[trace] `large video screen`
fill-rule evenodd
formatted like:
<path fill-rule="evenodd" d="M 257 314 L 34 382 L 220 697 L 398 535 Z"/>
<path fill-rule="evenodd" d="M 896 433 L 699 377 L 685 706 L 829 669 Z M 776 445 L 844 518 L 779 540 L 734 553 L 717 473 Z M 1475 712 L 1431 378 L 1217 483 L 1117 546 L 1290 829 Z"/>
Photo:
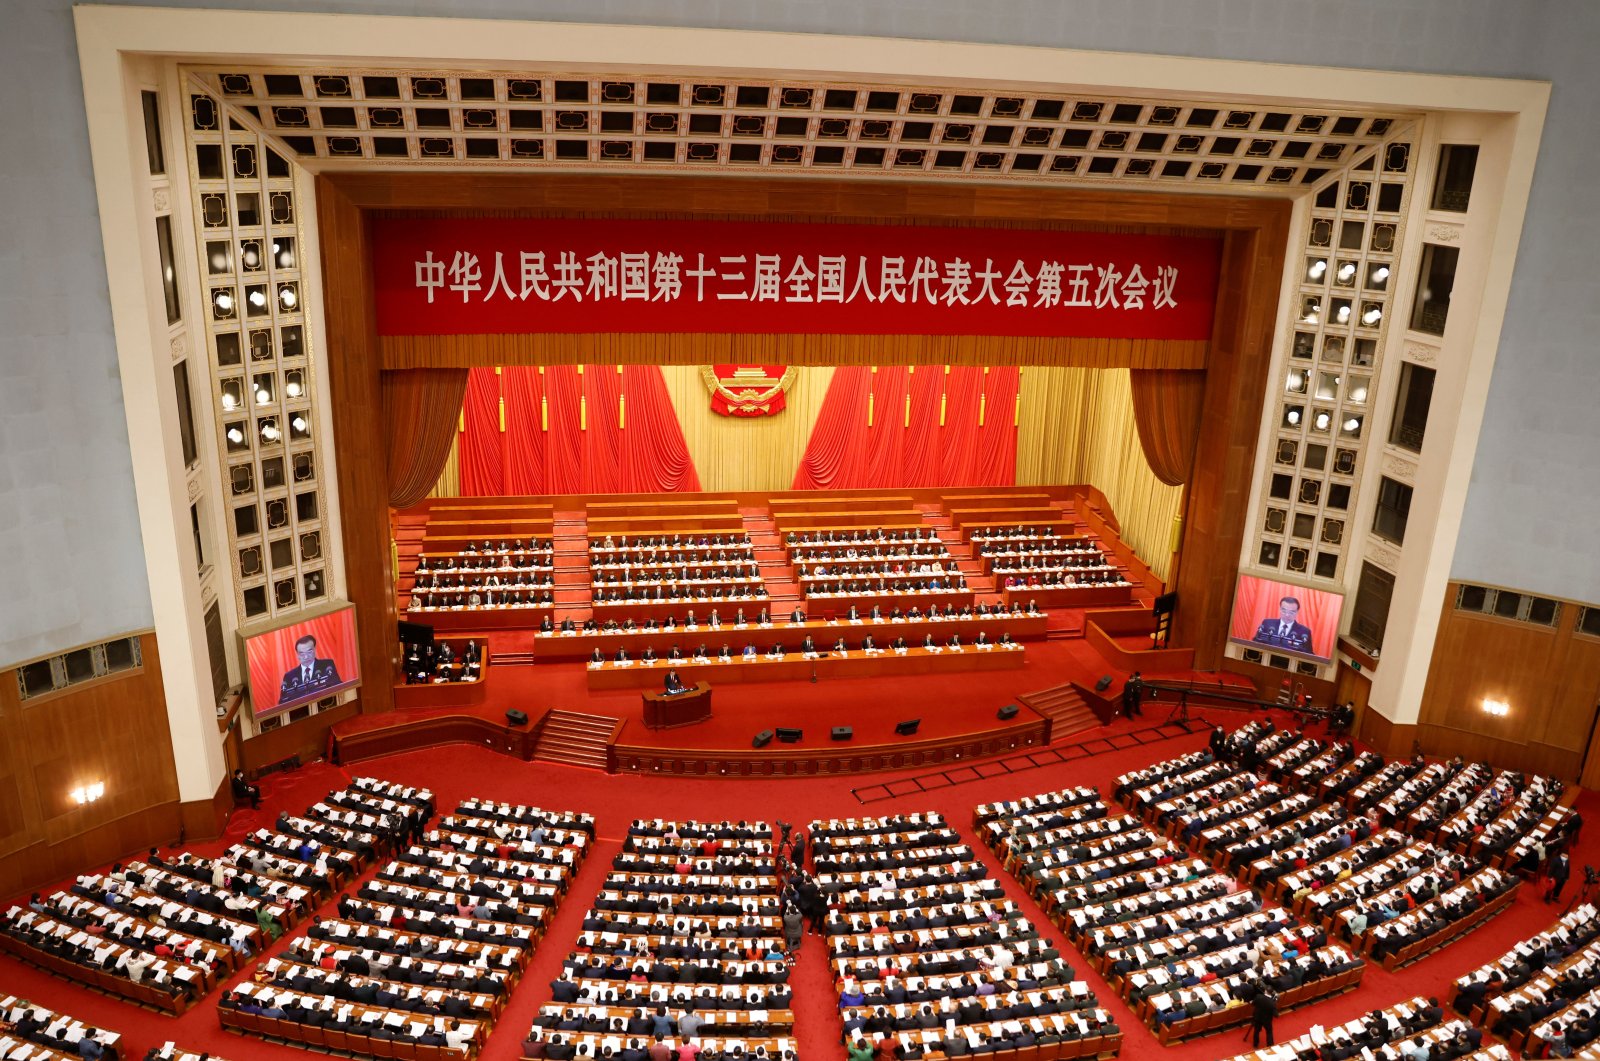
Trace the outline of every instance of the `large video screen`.
<path fill-rule="evenodd" d="M 1230 641 L 1247 647 L 1326 663 L 1332 660 L 1338 634 L 1343 598 L 1341 594 L 1299 586 L 1241 573 L 1238 580 L 1229 634 Z"/>
<path fill-rule="evenodd" d="M 353 687 L 360 683 L 359 663 L 353 606 L 245 638 L 251 700 L 255 717 L 260 719 Z"/>

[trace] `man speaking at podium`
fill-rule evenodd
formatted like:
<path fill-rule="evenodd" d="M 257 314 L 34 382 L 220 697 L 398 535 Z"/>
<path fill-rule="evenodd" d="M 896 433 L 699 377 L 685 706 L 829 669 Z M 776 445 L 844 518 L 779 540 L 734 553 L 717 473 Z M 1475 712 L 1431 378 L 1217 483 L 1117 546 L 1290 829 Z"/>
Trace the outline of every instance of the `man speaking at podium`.
<path fill-rule="evenodd" d="M 672 695 L 684 692 L 686 688 L 675 669 L 670 669 L 667 673 L 664 680 L 664 693 L 668 695 Z"/>
<path fill-rule="evenodd" d="M 1297 621 L 1301 601 L 1291 595 L 1280 598 L 1278 618 L 1262 620 L 1253 639 L 1257 644 L 1299 652 L 1310 652 L 1312 634 L 1310 628 Z"/>
<path fill-rule="evenodd" d="M 316 637 L 308 633 L 295 642 L 297 664 L 283 675 L 278 704 L 287 704 L 341 684 L 336 664 L 331 658 L 317 658 Z"/>

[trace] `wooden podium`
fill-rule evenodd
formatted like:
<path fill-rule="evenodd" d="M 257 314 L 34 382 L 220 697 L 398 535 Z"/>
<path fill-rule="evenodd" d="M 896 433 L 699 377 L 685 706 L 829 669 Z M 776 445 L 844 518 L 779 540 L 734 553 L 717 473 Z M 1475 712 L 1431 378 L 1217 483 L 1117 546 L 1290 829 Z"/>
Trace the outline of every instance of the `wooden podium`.
<path fill-rule="evenodd" d="M 711 716 L 711 686 L 705 682 L 700 682 L 679 693 L 670 694 L 660 691 L 645 692 L 642 697 L 643 719 L 645 726 L 650 729 L 665 729 L 702 722 Z"/>

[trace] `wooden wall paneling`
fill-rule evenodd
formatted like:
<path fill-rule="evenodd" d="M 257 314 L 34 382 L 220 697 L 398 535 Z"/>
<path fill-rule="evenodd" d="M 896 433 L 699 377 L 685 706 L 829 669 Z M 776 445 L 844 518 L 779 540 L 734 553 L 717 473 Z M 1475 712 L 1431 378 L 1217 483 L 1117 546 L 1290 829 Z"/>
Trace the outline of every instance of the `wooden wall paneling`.
<path fill-rule="evenodd" d="M 1196 648 L 1194 667 L 1205 671 L 1222 665 L 1235 577 L 1243 543 L 1251 488 L 1255 473 L 1255 453 L 1271 353 L 1288 229 L 1288 203 L 1262 204 L 1273 209 L 1256 211 L 1254 226 L 1230 231 L 1226 237 L 1204 398 L 1205 413 L 1186 499 L 1181 561 L 1174 586 L 1179 596 L 1173 627 L 1174 642 Z"/>
<path fill-rule="evenodd" d="M 246 740 L 242 743 L 242 765 L 248 776 L 254 776 L 265 767 L 281 762 L 291 756 L 299 756 L 302 763 L 321 757 L 326 753 L 328 730 L 339 722 L 372 710 L 364 696 L 296 722 L 284 725 Z M 392 688 L 389 699 L 392 705 Z"/>
<path fill-rule="evenodd" d="M 0 896 L 21 891 L 177 836 L 180 826 L 177 779 L 155 636 L 141 636 L 142 667 L 24 702 L 20 699 L 15 670 L 0 672 L 0 797 L 7 805 L 0 820 Z M 107 789 L 100 800 L 80 806 L 68 795 L 74 787 L 101 780 Z"/>
<path fill-rule="evenodd" d="M 1441 754 L 1468 754 L 1467 749 L 1500 765 L 1541 764 L 1570 779 L 1576 778 L 1588 751 L 1600 698 L 1600 640 L 1576 634 L 1577 605 L 1564 604 L 1558 625 L 1549 627 L 1455 610 L 1458 585 L 1451 582 L 1443 598 L 1436 644 L 1417 718 L 1430 754 L 1437 743 Z M 1492 716 L 1481 708 L 1485 697 L 1505 701 L 1512 707 L 1506 716 Z"/>
<path fill-rule="evenodd" d="M 357 627 L 363 682 L 358 696 L 364 712 L 393 709 L 392 684 L 399 671 L 396 631 L 397 610 L 389 552 L 387 456 L 373 310 L 371 262 L 365 219 L 359 205 L 344 194 L 339 183 L 324 176 L 317 180 L 317 203 L 324 284 L 324 308 L 329 346 L 327 363 L 334 421 L 346 594 L 357 607 Z"/>

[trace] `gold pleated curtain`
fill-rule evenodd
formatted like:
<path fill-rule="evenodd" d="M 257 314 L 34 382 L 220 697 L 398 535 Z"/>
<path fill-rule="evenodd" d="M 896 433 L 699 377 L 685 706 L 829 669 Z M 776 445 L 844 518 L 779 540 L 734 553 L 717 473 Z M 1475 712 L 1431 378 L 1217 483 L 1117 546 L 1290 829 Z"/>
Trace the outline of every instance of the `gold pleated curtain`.
<path fill-rule="evenodd" d="M 381 395 L 389 446 L 387 463 L 389 504 L 400 510 L 420 502 L 435 488 L 454 441 L 469 373 L 463 369 L 427 369 L 381 372 Z"/>
<path fill-rule="evenodd" d="M 1183 488 L 1163 482 L 1149 464 L 1138 431 L 1129 369 L 1036 368 L 1023 369 L 1019 420 L 1017 485 L 1089 484 L 1102 491 L 1120 526 L 1121 536 L 1161 579 L 1169 577 L 1174 521 L 1181 512 Z"/>
<path fill-rule="evenodd" d="M 1204 371 L 1130 369 L 1131 396 L 1139 438 L 1151 470 L 1162 483 L 1180 487 L 1188 481 L 1193 464 L 1200 426 L 1205 380 Z"/>

